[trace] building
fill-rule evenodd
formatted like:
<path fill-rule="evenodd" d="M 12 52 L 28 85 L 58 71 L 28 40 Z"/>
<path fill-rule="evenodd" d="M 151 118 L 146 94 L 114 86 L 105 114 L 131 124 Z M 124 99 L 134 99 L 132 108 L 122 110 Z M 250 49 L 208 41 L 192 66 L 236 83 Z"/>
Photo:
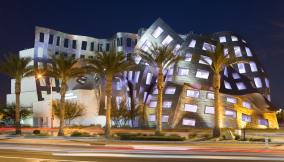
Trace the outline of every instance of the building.
<path fill-rule="evenodd" d="M 137 67 L 131 71 L 115 76 L 113 84 L 113 95 L 118 104 L 124 99 L 128 106 L 146 103 L 148 111 L 148 122 L 150 126 L 155 126 L 155 108 L 157 103 L 156 98 L 157 93 L 156 86 L 156 73 L 151 71 L 148 65 L 144 63 L 139 57 L 133 56 L 134 48 L 139 48 L 146 51 L 150 48 L 152 43 L 159 45 L 167 45 L 186 56 L 185 60 L 179 62 L 177 72 L 177 76 L 173 79 L 173 68 L 169 68 L 166 74 L 166 85 L 164 93 L 163 114 L 162 118 L 163 122 L 163 127 L 170 128 L 213 127 L 214 113 L 214 95 L 212 92 L 212 73 L 208 65 L 201 58 L 206 59 L 210 62 L 207 52 L 214 49 L 218 41 L 225 46 L 224 53 L 229 51 L 234 54 L 228 57 L 244 57 L 250 60 L 249 64 L 244 63 L 240 63 L 231 67 L 227 67 L 222 73 L 221 93 L 225 110 L 225 126 L 235 128 L 278 128 L 278 125 L 275 113 L 276 109 L 270 102 L 270 87 L 268 78 L 254 52 L 243 38 L 237 34 L 230 32 L 221 32 L 205 35 L 191 32 L 187 34 L 178 34 L 161 19 L 157 19 L 148 29 L 141 29 L 137 33 L 116 33 L 112 38 L 106 39 L 99 39 L 83 36 L 73 35 L 41 27 L 36 27 L 34 48 L 19 52 L 21 56 L 32 56 L 35 68 L 45 68 L 50 63 L 48 59 L 50 55 L 56 55 L 60 53 L 77 58 L 91 58 L 95 56 L 96 52 L 107 51 L 114 47 L 118 52 L 123 52 L 130 57 L 134 57 Z M 84 119 L 89 121 L 79 120 L 74 123 L 86 125 L 99 123 L 103 125 L 104 115 L 104 93 L 102 89 L 105 83 L 97 77 L 88 75 L 83 77 L 77 78 L 69 82 L 69 93 L 74 94 L 89 94 L 82 97 L 75 96 L 71 99 L 87 104 L 87 101 L 81 100 L 93 96 L 92 93 L 99 94 L 93 99 L 94 103 L 87 106 L 92 115 Z M 60 89 L 59 85 L 59 81 L 53 78 L 45 78 L 45 81 L 38 80 L 34 77 L 23 79 L 23 91 L 21 98 L 33 98 L 29 102 L 33 107 L 35 113 L 32 122 L 34 126 L 42 125 L 48 122 L 50 116 L 46 116 L 48 111 L 41 111 L 39 107 L 46 107 L 43 109 L 48 110 L 48 102 L 50 95 L 50 84 L 53 92 L 58 93 Z M 14 99 L 13 88 L 13 83 L 11 93 L 7 95 L 7 102 L 12 102 Z M 25 80 L 30 85 L 26 85 Z"/>

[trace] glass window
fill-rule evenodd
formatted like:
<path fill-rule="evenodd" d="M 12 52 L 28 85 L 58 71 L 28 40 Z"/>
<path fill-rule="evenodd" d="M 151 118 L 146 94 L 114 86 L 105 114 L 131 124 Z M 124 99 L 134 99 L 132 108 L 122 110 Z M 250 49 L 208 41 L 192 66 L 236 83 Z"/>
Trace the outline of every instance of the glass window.
<path fill-rule="evenodd" d="M 163 104 L 163 108 L 171 108 L 172 104 L 172 102 L 170 101 L 164 101 Z"/>
<path fill-rule="evenodd" d="M 176 88 L 174 87 L 168 87 L 167 89 L 166 87 L 165 94 L 175 94 Z"/>
<path fill-rule="evenodd" d="M 82 45 L 81 48 L 82 50 L 86 50 L 87 48 L 87 42 L 86 41 L 82 41 Z"/>
<path fill-rule="evenodd" d="M 90 47 L 90 51 L 94 51 L 94 42 L 91 42 Z"/>
<path fill-rule="evenodd" d="M 224 69 L 224 74 L 227 78 L 228 76 L 228 71 L 226 66 Z"/>
<path fill-rule="evenodd" d="M 238 90 L 242 90 L 246 89 L 246 87 L 244 83 L 242 82 L 238 82 L 236 83 Z"/>
<path fill-rule="evenodd" d="M 169 116 L 167 115 L 162 115 L 162 122 L 168 122 L 169 118 Z"/>
<path fill-rule="evenodd" d="M 224 56 L 227 58 L 229 58 L 229 52 L 228 48 L 224 48 Z"/>
<path fill-rule="evenodd" d="M 197 105 L 189 104 L 184 104 L 184 111 L 191 112 L 197 112 Z"/>
<path fill-rule="evenodd" d="M 132 71 L 128 71 L 128 80 L 132 80 L 133 72 Z"/>
<path fill-rule="evenodd" d="M 229 82 L 228 82 L 224 80 L 224 85 L 226 89 L 232 89 L 232 88 Z"/>
<path fill-rule="evenodd" d="M 187 126 L 195 126 L 196 122 L 196 120 L 194 119 L 184 118 L 182 121 L 182 125 Z"/>
<path fill-rule="evenodd" d="M 110 49 L 110 44 L 108 42 L 106 45 L 106 51 L 109 51 Z"/>
<path fill-rule="evenodd" d="M 174 49 L 173 52 L 173 53 L 177 54 L 175 53 L 179 52 L 179 50 L 181 47 L 181 45 L 180 44 L 177 44 Z"/>
<path fill-rule="evenodd" d="M 244 114 L 242 114 L 242 121 L 247 122 L 251 122 L 251 116 Z"/>
<path fill-rule="evenodd" d="M 214 107 L 212 106 L 206 106 L 205 109 L 205 114 L 214 114 Z"/>
<path fill-rule="evenodd" d="M 194 48 L 196 44 L 196 40 L 192 39 L 194 40 L 191 40 L 190 44 L 189 42 L 189 47 Z"/>
<path fill-rule="evenodd" d="M 64 41 L 64 47 L 67 48 L 69 47 L 69 39 L 65 38 Z"/>
<path fill-rule="evenodd" d="M 173 75 L 174 68 L 173 70 L 173 68 L 169 68 L 171 69 L 168 69 L 168 71 L 167 75 Z"/>
<path fill-rule="evenodd" d="M 156 115 L 149 115 L 148 117 L 148 121 L 153 122 L 157 121 L 156 120 Z"/>
<path fill-rule="evenodd" d="M 197 90 L 186 90 L 186 95 L 187 97 L 191 97 L 198 98 L 199 96 L 199 91 Z"/>
<path fill-rule="evenodd" d="M 158 94 L 158 89 L 156 88 L 155 87 L 152 93 L 153 94 Z"/>
<path fill-rule="evenodd" d="M 226 99 L 227 102 L 235 104 L 237 103 L 237 99 L 236 98 L 228 97 Z"/>
<path fill-rule="evenodd" d="M 78 41 L 74 40 L 72 42 L 72 48 L 75 49 L 77 48 L 77 42 Z"/>
<path fill-rule="evenodd" d="M 203 45 L 202 49 L 207 51 L 214 52 L 216 47 L 217 46 L 204 42 Z"/>
<path fill-rule="evenodd" d="M 121 87 L 121 82 L 116 82 L 116 90 L 121 90 L 122 86 Z"/>
<path fill-rule="evenodd" d="M 117 46 L 123 46 L 123 38 L 117 38 Z"/>
<path fill-rule="evenodd" d="M 236 58 L 237 57 L 242 57 L 242 55 L 241 50 L 239 46 L 234 46 L 234 50 Z"/>
<path fill-rule="evenodd" d="M 243 107 L 250 109 L 251 108 L 251 104 L 249 102 L 243 101 L 242 104 Z"/>
<path fill-rule="evenodd" d="M 54 35 L 50 34 L 49 37 L 49 44 L 53 45 L 51 44 L 53 44 Z"/>
<path fill-rule="evenodd" d="M 127 47 L 131 47 L 132 46 L 132 42 L 131 38 L 127 38 L 126 41 Z"/>
<path fill-rule="evenodd" d="M 258 88 L 262 88 L 262 82 L 260 78 L 261 77 L 254 77 L 254 82 L 256 87 Z"/>
<path fill-rule="evenodd" d="M 208 79 L 209 75 L 209 71 L 197 69 L 196 76 L 197 78 Z"/>
<path fill-rule="evenodd" d="M 42 47 L 38 47 L 38 51 L 37 56 L 41 58 L 43 57 L 43 48 Z"/>
<path fill-rule="evenodd" d="M 210 57 L 201 55 L 201 57 L 199 61 L 200 64 L 204 64 L 209 65 L 207 64 L 211 65 L 212 63 L 212 59 Z"/>
<path fill-rule="evenodd" d="M 60 36 L 57 36 L 56 45 L 56 46 L 60 46 Z"/>
<path fill-rule="evenodd" d="M 140 71 L 136 71 L 134 75 L 134 79 L 135 83 L 138 83 L 140 74 Z"/>
<path fill-rule="evenodd" d="M 157 106 L 157 101 L 152 101 L 149 103 L 149 107 L 152 108 L 156 108 Z"/>
<path fill-rule="evenodd" d="M 39 38 L 39 42 L 44 42 L 44 33 L 40 33 Z"/>
<path fill-rule="evenodd" d="M 152 77 L 152 74 L 151 73 L 147 73 L 146 80 L 146 85 L 150 85 Z"/>
<path fill-rule="evenodd" d="M 238 41 L 238 38 L 235 36 L 231 36 L 232 41 Z"/>
<path fill-rule="evenodd" d="M 214 93 L 210 92 L 208 92 L 207 95 L 207 99 L 214 99 Z"/>
<path fill-rule="evenodd" d="M 259 71 L 257 69 L 256 63 L 252 61 L 250 62 L 249 62 L 252 73 L 253 72 Z"/>
<path fill-rule="evenodd" d="M 239 73 L 243 74 L 241 73 L 246 73 L 246 71 L 244 63 L 238 63 L 237 65 L 239 70 Z"/>
<path fill-rule="evenodd" d="M 251 50 L 247 47 L 245 47 L 245 48 L 247 55 L 247 56 L 251 57 L 252 55 Z"/>
<path fill-rule="evenodd" d="M 118 106 L 120 105 L 122 101 L 122 97 L 120 96 L 116 96 L 116 102 Z"/>
<path fill-rule="evenodd" d="M 141 48 L 144 52 L 147 52 L 150 47 L 151 47 L 151 44 L 147 39 L 143 44 Z"/>
<path fill-rule="evenodd" d="M 268 121 L 267 119 L 263 119 L 262 118 L 258 119 L 259 126 L 260 125 L 269 126 Z"/>
<path fill-rule="evenodd" d="M 269 81 L 266 77 L 265 79 L 265 83 L 267 88 L 268 88 L 270 87 L 269 82 Z"/>
<path fill-rule="evenodd" d="M 185 68 L 179 68 L 178 71 L 178 75 L 185 76 L 189 74 L 189 69 Z"/>
<path fill-rule="evenodd" d="M 225 116 L 233 118 L 236 118 L 236 111 L 228 109 L 225 109 Z"/>
<path fill-rule="evenodd" d="M 226 42 L 226 37 L 224 36 L 223 36 L 219 37 L 220 44 L 221 43 Z"/>
<path fill-rule="evenodd" d="M 233 78 L 234 79 L 240 79 L 240 75 L 238 73 L 234 73 L 232 74 Z"/>
<path fill-rule="evenodd" d="M 186 53 L 185 57 L 185 61 L 189 61 L 188 62 L 192 60 L 192 54 L 190 53 Z"/>
<path fill-rule="evenodd" d="M 171 43 L 173 39 L 169 34 L 162 42 L 162 45 L 166 46 L 167 45 Z"/>
<path fill-rule="evenodd" d="M 158 38 L 164 30 L 160 27 L 158 26 L 152 34 L 152 35 L 154 38 Z"/>

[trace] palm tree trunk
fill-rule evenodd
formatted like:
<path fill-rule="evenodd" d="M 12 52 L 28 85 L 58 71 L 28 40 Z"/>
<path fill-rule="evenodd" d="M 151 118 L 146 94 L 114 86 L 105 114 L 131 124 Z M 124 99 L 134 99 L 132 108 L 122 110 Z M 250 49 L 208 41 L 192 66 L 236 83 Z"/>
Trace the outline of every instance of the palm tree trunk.
<path fill-rule="evenodd" d="M 67 86 L 67 85 L 66 81 L 62 80 L 62 82 L 60 92 L 61 97 L 60 102 L 60 123 L 59 127 L 58 136 L 64 136 L 64 125 L 65 119 L 64 121 L 65 117 L 65 97 Z"/>
<path fill-rule="evenodd" d="M 106 111 L 106 118 L 105 135 L 108 138 L 112 137 L 111 136 L 111 105 L 112 89 L 112 80 L 113 76 L 109 74 L 109 75 L 106 76 L 106 90 L 107 102 L 106 106 L 107 104 Z"/>
<path fill-rule="evenodd" d="M 21 133 L 20 115 L 20 99 L 21 85 L 21 81 L 17 79 L 16 78 L 15 87 L 16 100 L 15 111 L 15 119 L 16 135 L 20 135 Z"/>
<path fill-rule="evenodd" d="M 215 114 L 214 122 L 213 137 L 220 137 L 221 135 L 221 129 L 223 126 L 223 119 L 224 111 L 220 101 L 220 82 L 221 78 L 219 73 L 217 71 L 215 74 L 214 72 L 213 80 L 214 98 L 214 104 L 215 110 L 214 114 Z"/>
<path fill-rule="evenodd" d="M 164 78 L 162 68 L 159 68 L 158 79 L 157 77 L 158 81 L 157 84 L 158 92 L 158 96 L 156 112 L 156 134 L 161 134 L 162 130 L 162 114 L 163 98 L 164 81 Z"/>

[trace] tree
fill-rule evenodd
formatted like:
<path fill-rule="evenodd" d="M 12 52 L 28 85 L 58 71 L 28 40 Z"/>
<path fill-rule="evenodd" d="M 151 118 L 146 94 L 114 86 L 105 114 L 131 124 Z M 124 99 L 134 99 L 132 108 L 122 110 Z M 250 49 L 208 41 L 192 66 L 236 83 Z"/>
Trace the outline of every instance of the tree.
<path fill-rule="evenodd" d="M 64 136 L 64 131 L 65 111 L 65 95 L 68 88 L 67 82 L 71 79 L 74 78 L 79 77 L 87 73 L 86 69 L 80 65 L 80 63 L 78 60 L 71 56 L 65 57 L 64 54 L 56 55 L 51 56 L 51 58 L 52 66 L 47 66 L 47 68 L 44 74 L 50 77 L 53 77 L 60 80 L 61 81 L 60 94 L 60 105 L 59 103 L 60 111 L 60 124 L 58 134 L 58 136 Z"/>
<path fill-rule="evenodd" d="M 66 120 L 69 126 L 70 126 L 72 120 L 76 119 L 76 118 L 84 116 L 86 110 L 85 106 L 75 101 L 66 101 L 65 104 L 65 112 L 64 116 L 65 122 Z M 58 100 L 54 102 L 53 103 L 53 107 L 55 116 L 58 118 L 60 118 L 60 101 Z"/>
<path fill-rule="evenodd" d="M 28 66 L 28 64 L 33 60 L 29 57 L 26 57 L 20 58 L 19 55 L 15 54 L 12 54 L 4 56 L 3 60 L 1 60 L 0 65 L 0 73 L 1 73 L 15 79 L 15 93 L 16 97 L 15 108 L 15 120 L 16 134 L 21 134 L 20 115 L 20 101 L 21 85 L 21 81 L 24 77 L 31 76 L 34 72 L 33 66 Z"/>
<path fill-rule="evenodd" d="M 131 119 L 130 112 L 131 111 L 127 110 L 127 107 L 124 101 L 123 101 L 118 105 L 115 100 L 112 100 L 111 114 L 111 118 L 114 123 L 114 126 L 117 127 L 122 127 L 126 126 L 128 121 Z"/>
<path fill-rule="evenodd" d="M 207 50 L 208 51 L 208 55 L 211 59 L 209 62 L 205 57 L 201 57 L 201 59 L 209 65 L 213 73 L 213 82 L 214 100 L 214 104 L 215 110 L 214 114 L 215 114 L 214 120 L 213 137 L 220 137 L 221 133 L 221 128 L 223 128 L 224 109 L 222 105 L 221 104 L 220 90 L 221 78 L 220 72 L 224 70 L 224 68 L 240 62 L 247 62 L 247 60 L 242 58 L 237 58 L 233 56 L 234 55 L 229 53 L 231 52 L 224 53 L 224 48 L 219 42 L 214 50 L 213 46 L 212 48 Z M 210 63 L 211 61 L 212 61 L 211 66 Z"/>
<path fill-rule="evenodd" d="M 15 123 L 15 115 L 16 107 L 15 103 L 11 103 L 13 104 L 9 104 L 1 106 L 0 111 L 0 112 L 3 116 L 3 118 L 2 119 L 9 122 L 12 121 L 14 125 Z M 26 119 L 32 115 L 32 112 L 31 107 L 26 107 L 20 106 L 20 119 Z"/>
<path fill-rule="evenodd" d="M 95 57 L 91 59 L 88 60 L 88 69 L 93 72 L 99 74 L 103 77 L 105 78 L 106 84 L 106 91 L 105 89 L 107 99 L 106 108 L 106 119 L 105 134 L 107 138 L 109 138 L 111 134 L 111 111 L 112 103 L 111 105 L 112 95 L 112 85 L 113 77 L 117 74 L 130 69 L 134 66 L 134 63 L 132 59 L 127 60 L 125 54 L 120 52 L 116 52 L 115 49 L 111 49 L 110 52 L 101 52 L 97 53 Z"/>
<path fill-rule="evenodd" d="M 162 115 L 163 94 L 164 88 L 164 81 L 165 77 L 164 73 L 170 66 L 174 65 L 184 58 L 184 57 L 180 55 L 173 52 L 173 49 L 168 46 L 162 46 L 152 45 L 149 49 L 148 51 L 143 51 L 142 49 L 138 49 L 137 53 L 140 55 L 143 60 L 156 70 L 158 71 L 157 82 L 158 94 L 158 98 L 156 110 L 156 120 L 157 118 L 156 125 L 156 134 L 160 134 L 162 131 L 162 119 L 161 121 Z"/>

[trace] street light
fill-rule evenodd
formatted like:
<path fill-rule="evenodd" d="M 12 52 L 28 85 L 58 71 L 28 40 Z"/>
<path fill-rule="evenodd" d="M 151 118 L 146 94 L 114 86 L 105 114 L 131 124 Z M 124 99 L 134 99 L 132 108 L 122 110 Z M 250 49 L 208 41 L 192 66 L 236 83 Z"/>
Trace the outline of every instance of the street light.
<path fill-rule="evenodd" d="M 52 91 L 53 93 L 52 88 L 52 80 L 49 76 L 50 88 L 50 102 L 51 116 L 51 124 L 50 122 L 51 126 L 51 136 L 55 135 L 54 134 L 53 127 L 54 116 L 53 105 L 53 95 Z M 42 74 L 37 74 L 37 79 L 41 80 L 43 78 Z"/>

